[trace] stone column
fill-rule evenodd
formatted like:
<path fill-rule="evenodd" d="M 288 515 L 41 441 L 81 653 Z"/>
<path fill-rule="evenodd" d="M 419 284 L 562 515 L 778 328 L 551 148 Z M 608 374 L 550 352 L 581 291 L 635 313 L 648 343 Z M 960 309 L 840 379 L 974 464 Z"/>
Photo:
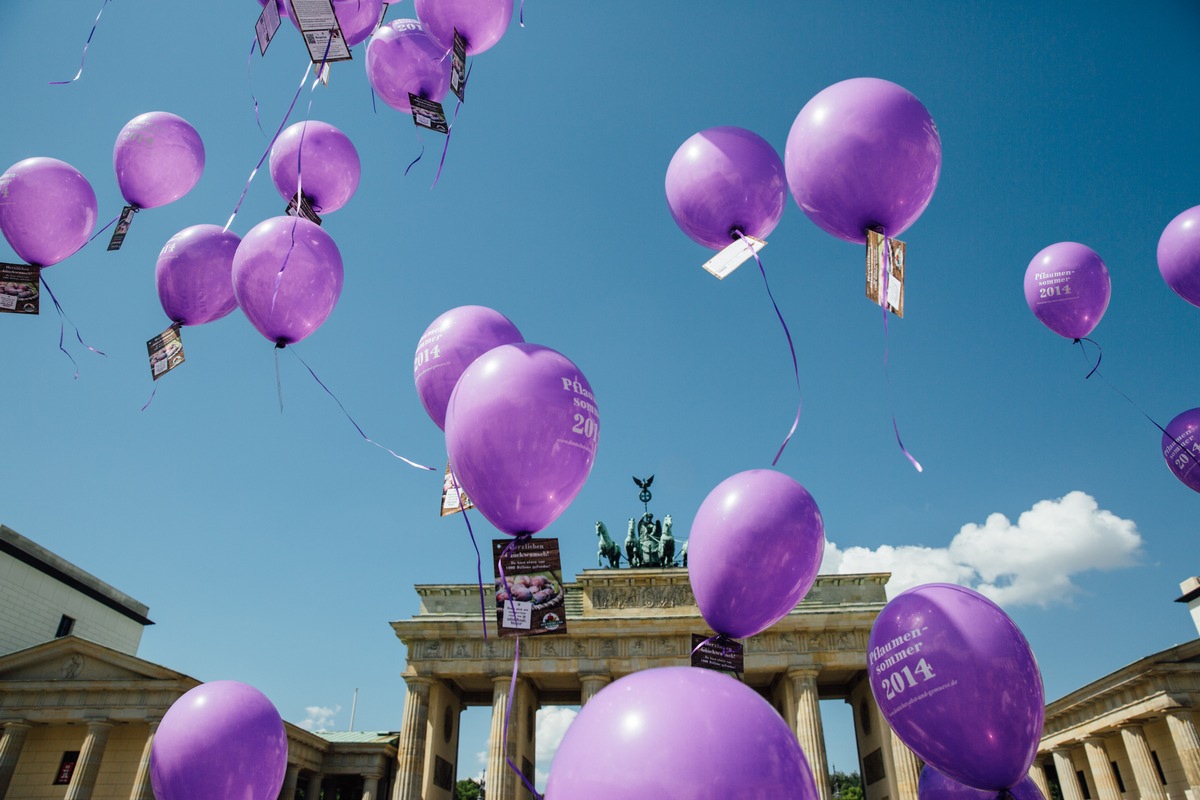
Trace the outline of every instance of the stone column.
<path fill-rule="evenodd" d="M 295 800 L 300 769 L 299 765 L 287 764 L 284 780 L 279 795 L 279 800 Z"/>
<path fill-rule="evenodd" d="M 150 770 L 152 747 L 155 734 L 160 721 L 156 719 L 148 720 L 149 731 L 138 767 L 132 791 L 130 795 L 130 800 L 155 800 L 152 786 Z"/>
<path fill-rule="evenodd" d="M 813 774 L 818 792 L 819 800 L 830 800 L 830 785 L 816 679 L 819 670 L 813 669 L 794 670 L 788 671 L 787 676 L 791 683 L 796 706 L 796 734 Z"/>
<path fill-rule="evenodd" d="M 3 724 L 3 735 L 0 739 L 0 800 L 6 797 L 8 789 L 15 771 L 25 740 L 31 725 L 25 722 L 11 721 Z"/>
<path fill-rule="evenodd" d="M 1084 739 L 1084 748 L 1097 792 L 1099 800 L 1120 800 L 1121 794 L 1111 766 L 1111 761 L 1103 739 L 1097 736 L 1092 736 Z"/>
<path fill-rule="evenodd" d="M 67 789 L 64 800 L 90 800 L 92 795 L 112 723 L 106 720 L 90 720 L 87 724 L 87 733 L 70 783 Z"/>
<path fill-rule="evenodd" d="M 505 718 L 508 694 L 511 682 L 510 676 L 493 677 L 493 710 L 491 724 L 486 775 L 486 791 L 488 800 L 515 800 L 517 779 L 507 764 L 505 742 Z"/>
<path fill-rule="evenodd" d="M 1032 763 L 1029 774 L 1041 793 L 1042 797 L 1046 800 L 1051 799 L 1051 793 L 1048 781 L 1043 764 L 1040 760 L 1036 759 Z"/>
<path fill-rule="evenodd" d="M 921 769 L 921 763 L 915 754 L 893 732 L 889 733 L 892 770 L 891 774 L 894 781 L 896 800 L 918 800 L 918 787 Z"/>
<path fill-rule="evenodd" d="M 581 675 L 581 681 L 582 687 L 580 704 L 581 708 L 606 685 L 611 682 L 611 677 L 606 675 Z"/>
<path fill-rule="evenodd" d="M 1166 794 L 1152 759 L 1151 752 L 1143 728 L 1140 724 L 1129 724 L 1120 726 L 1121 736 L 1131 763 L 1141 800 L 1166 800 Z"/>
<path fill-rule="evenodd" d="M 406 677 L 407 695 L 404 706 L 400 735 L 397 750 L 397 769 L 393 800 L 422 800 L 430 695 L 433 679 L 418 677 Z"/>
<path fill-rule="evenodd" d="M 383 775 L 371 773 L 362 775 L 364 782 L 361 800 L 378 800 L 378 795 L 379 781 Z"/>
<path fill-rule="evenodd" d="M 1083 800 L 1083 796 L 1074 764 L 1068 748 L 1061 747 L 1053 750 L 1052 755 L 1064 800 Z"/>
<path fill-rule="evenodd" d="M 315 772 L 309 775 L 306 788 L 306 800 L 320 800 L 321 786 L 324 777 L 323 773 Z"/>
<path fill-rule="evenodd" d="M 1200 796 L 1200 737 L 1190 711 L 1186 709 L 1174 709 L 1164 713 L 1173 743 L 1183 767 L 1189 788 Z"/>

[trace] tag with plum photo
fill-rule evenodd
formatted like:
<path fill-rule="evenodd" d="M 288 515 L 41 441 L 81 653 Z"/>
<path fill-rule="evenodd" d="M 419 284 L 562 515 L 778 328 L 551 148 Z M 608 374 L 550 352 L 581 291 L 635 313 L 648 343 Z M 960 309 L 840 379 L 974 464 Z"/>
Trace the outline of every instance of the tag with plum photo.
<path fill-rule="evenodd" d="M 37 315 L 39 311 L 40 283 L 39 267 L 24 264 L 0 263 L 0 313 L 16 313 Z"/>
<path fill-rule="evenodd" d="M 495 592 L 497 624 L 501 636 L 552 634 L 565 634 L 567 630 L 565 611 L 565 588 L 563 584 L 561 562 L 557 538 L 530 538 L 517 542 L 511 539 L 492 540 L 495 569 Z"/>
<path fill-rule="evenodd" d="M 739 673 L 744 672 L 744 655 L 742 643 L 721 635 L 710 637 L 700 634 L 692 634 L 691 666 L 721 671 Z"/>

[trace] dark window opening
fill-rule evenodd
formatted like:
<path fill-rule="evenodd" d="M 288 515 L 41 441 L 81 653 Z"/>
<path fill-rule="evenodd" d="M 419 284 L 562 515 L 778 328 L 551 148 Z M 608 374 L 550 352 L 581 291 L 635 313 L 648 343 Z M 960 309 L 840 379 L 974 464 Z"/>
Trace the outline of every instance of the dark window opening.
<path fill-rule="evenodd" d="M 1151 756 L 1161 782 L 1163 786 L 1167 785 L 1167 780 L 1163 769 L 1156 751 L 1151 751 Z"/>
<path fill-rule="evenodd" d="M 1120 793 L 1124 794 L 1126 790 L 1118 764 L 1114 760 L 1110 763 L 1115 776 L 1118 787 Z"/>
<path fill-rule="evenodd" d="M 1081 787 L 1082 793 L 1084 800 L 1091 800 L 1091 795 L 1084 772 L 1081 770 L 1077 770 L 1076 773 L 1077 779 Z"/>
<path fill-rule="evenodd" d="M 63 753 L 62 759 L 52 785 L 69 785 L 77 763 L 79 755 L 79 751 L 68 751 Z"/>
<path fill-rule="evenodd" d="M 75 623 L 75 619 L 64 614 L 61 618 L 54 638 L 60 638 L 71 634 Z"/>

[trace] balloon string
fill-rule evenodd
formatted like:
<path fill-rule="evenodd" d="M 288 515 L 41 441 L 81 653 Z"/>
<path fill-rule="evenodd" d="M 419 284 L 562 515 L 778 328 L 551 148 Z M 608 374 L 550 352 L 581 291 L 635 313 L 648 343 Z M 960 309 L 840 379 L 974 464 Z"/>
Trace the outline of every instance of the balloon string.
<path fill-rule="evenodd" d="M 756 250 L 744 236 L 740 230 L 734 229 L 734 235 L 748 246 L 757 263 L 764 281 L 764 285 L 783 329 L 789 346 L 798 393 L 800 393 L 800 385 L 797 360 L 793 340 L 787 325 L 774 298 L 769 285 L 763 264 Z M 778 450 L 772 462 L 772 466 L 776 465 L 784 450 L 797 429 L 802 409 L 802 396 L 798 401 L 797 411 L 792 425 L 788 433 Z"/>
<path fill-rule="evenodd" d="M 65 312 L 44 277 L 43 271 L 39 269 L 39 277 L 42 285 L 50 296 L 60 318 L 60 333 L 59 348 L 69 359 L 75 367 L 74 380 L 78 379 L 79 372 L 77 363 L 64 346 L 65 324 L 70 323 L 75 330 L 78 341 L 87 349 L 101 356 L 106 356 L 106 354 L 88 345 L 83 341 L 78 328 Z"/>
<path fill-rule="evenodd" d="M 414 126 L 417 140 L 420 145 L 421 149 L 417 156 L 408 166 L 404 172 L 405 177 L 408 173 L 415 164 L 419 162 L 423 155 L 425 150 L 424 145 L 419 132 L 419 127 Z"/>
<path fill-rule="evenodd" d="M 536 800 L 544 800 L 529 780 L 508 755 L 508 734 L 517 678 L 520 655 L 520 634 L 514 634 L 514 659 L 505 709 L 502 743 L 505 760 L 509 767 L 520 779 Z M 507 596 L 515 617 L 515 605 L 503 566 L 504 558 L 525 542 L 532 538 L 531 533 L 520 533 L 502 551 L 497 564 Z"/>
<path fill-rule="evenodd" d="M 99 20 L 109 0 L 104 0 L 85 43 L 81 56 L 81 61 L 79 69 L 76 75 L 71 79 L 67 81 L 51 81 L 49 85 L 66 85 L 79 79 L 82 74 L 88 48 L 98 25 Z"/>
<path fill-rule="evenodd" d="M 1081 352 L 1086 360 L 1087 356 L 1083 343 L 1088 342 L 1095 346 L 1098 350 L 1096 361 L 1091 370 L 1085 378 L 1085 380 L 1089 378 L 1094 374 L 1101 378 L 1109 388 L 1125 399 L 1165 436 L 1169 438 L 1183 450 L 1187 449 L 1182 443 L 1142 409 L 1127 395 L 1110 382 L 1098 370 L 1102 353 L 1100 345 L 1092 339 L 1085 337 L 1075 338 L 1073 343 L 1079 344 Z"/>
<path fill-rule="evenodd" d="M 889 410 L 896 440 L 902 452 L 920 474 L 924 468 L 906 448 L 901 439 L 894 411 L 890 378 L 888 367 L 889 345 L 888 318 L 888 290 L 890 275 L 890 266 L 888 258 L 890 238 L 885 235 L 882 249 L 881 262 L 883 275 L 880 289 L 883 320 L 885 350 L 883 362 L 888 398 Z"/>
<path fill-rule="evenodd" d="M 524 11 L 524 0 L 521 0 L 519 8 L 519 21 L 520 27 L 524 28 L 525 26 L 523 13 Z"/>
<path fill-rule="evenodd" d="M 156 380 L 153 384 L 152 394 L 143 407 L 140 408 L 143 413 L 149 406 L 152 402 L 156 394 L 158 383 Z"/>
<path fill-rule="evenodd" d="M 457 100 L 455 110 L 452 119 L 448 127 L 442 155 L 434 181 L 430 188 L 433 189 L 437 184 L 440 178 L 446 157 L 454 125 L 458 115 L 459 111 L 463 105 L 462 100 Z M 473 61 L 472 64 L 468 65 L 466 74 L 463 79 L 464 88 L 469 81 L 470 74 L 473 67 Z"/>
<path fill-rule="evenodd" d="M 277 342 L 274 351 L 275 372 L 277 385 L 277 390 L 280 412 L 283 413 L 284 403 L 283 405 L 282 388 L 280 374 L 278 354 L 280 350 L 284 348 L 283 342 Z"/>
<path fill-rule="evenodd" d="M 378 113 L 376 103 L 375 93 L 372 86 L 370 88 L 371 100 L 373 113 L 377 115 Z"/>
<path fill-rule="evenodd" d="M 295 230 L 298 224 L 299 218 L 297 215 L 292 221 L 290 232 L 289 246 L 275 278 L 270 311 L 274 313 L 278 293 L 281 287 L 282 278 L 288 262 L 295 246 Z"/>
<path fill-rule="evenodd" d="M 247 79 L 253 106 L 256 123 L 260 131 L 265 138 L 265 131 L 262 126 L 259 110 L 259 103 L 253 90 L 252 73 L 251 66 L 252 68 L 253 58 L 258 46 L 257 34 L 252 41 L 249 55 L 247 61 Z"/>
<path fill-rule="evenodd" d="M 370 439 L 354 419 L 349 414 L 342 403 L 318 377 L 309 365 L 296 353 L 295 348 L 289 350 L 309 372 L 314 379 L 329 396 L 334 399 L 343 413 L 366 442 L 386 451 L 394 457 L 416 468 L 433 472 L 433 467 L 425 466 L 410 460 L 398 454 L 392 450 Z"/>
<path fill-rule="evenodd" d="M 121 214 L 119 214 L 111 220 L 105 225 L 91 236 L 85 244 L 86 245 L 98 237 L 111 227 L 120 218 Z M 82 249 L 82 245 L 81 247 L 78 249 Z M 78 253 L 78 250 L 74 251 Z"/>
<path fill-rule="evenodd" d="M 481 611 L 481 615 L 485 642 L 488 638 L 487 627 L 487 613 L 485 603 L 485 595 L 482 582 L 481 557 L 477 542 L 473 534 L 473 530 L 469 520 L 467 508 L 463 508 L 461 512 L 465 521 L 471 541 L 477 555 L 477 573 Z M 460 499 L 460 508 L 462 495 L 455 476 L 451 470 L 451 479 L 453 487 Z"/>

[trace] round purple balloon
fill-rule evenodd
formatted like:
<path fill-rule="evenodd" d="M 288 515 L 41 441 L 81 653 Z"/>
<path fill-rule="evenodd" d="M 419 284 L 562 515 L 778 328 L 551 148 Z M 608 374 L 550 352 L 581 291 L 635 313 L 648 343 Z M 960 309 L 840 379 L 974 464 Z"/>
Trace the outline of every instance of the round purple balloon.
<path fill-rule="evenodd" d="M 118 134 L 113 152 L 113 162 L 120 191 L 127 202 L 139 208 L 154 208 L 173 202 L 188 193 L 199 182 L 205 163 L 205 150 L 199 135 L 187 121 L 172 113 L 157 111 L 142 114 L 129 121 Z"/>
<path fill-rule="evenodd" d="M 1015 786 L 1025 777 L 1037 753 L 1044 717 L 1044 695 L 1041 677 L 1031 649 L 1018 627 L 994 602 L 963 586 L 929 583 L 900 593 L 885 606 L 871 630 L 868 647 L 868 670 L 871 688 L 881 712 L 898 737 L 922 760 L 958 782 L 983 790 L 998 791 Z"/>
<path fill-rule="evenodd" d="M 565 733 L 551 765 L 545 796 L 578 800 L 657 800 L 677 797 L 692 800 L 728 800 L 732 798 L 770 798 L 774 800 L 815 800 L 818 796 L 812 773 L 794 732 L 776 710 L 754 690 L 732 678 L 713 671 L 689 667 L 665 667 L 639 671 L 617 679 L 586 702 Z M 669 757 L 655 758 L 647 754 L 670 752 Z"/>
<path fill-rule="evenodd" d="M 271 701 L 255 688 L 235 681 L 214 681 L 192 688 L 173 703 L 158 726 L 151 749 L 151 779 L 154 796 L 160 800 L 209 800 L 213 798 L 238 798 L 242 800 L 275 800 L 282 786 L 287 764 L 287 737 L 283 722 Z"/>
<path fill-rule="evenodd" d="M 667 201 L 672 215 L 680 229 L 697 243 L 719 251 L 736 239 L 735 231 L 762 239 L 772 232 L 781 218 L 786 200 L 786 180 L 783 164 L 774 148 L 763 138 L 752 132 L 738 127 L 724 126 L 704 130 L 687 139 L 675 153 L 667 169 L 665 185 Z"/>
<path fill-rule="evenodd" d="M 325 321 L 339 299 L 343 282 L 343 266 L 339 250 L 330 236 L 319 226 L 303 218 L 283 216 L 269 219 L 255 226 L 242 240 L 235 254 L 232 273 L 234 289 L 238 304 L 256 329 L 267 339 L 278 344 L 291 344 L 306 338 Z"/>
<path fill-rule="evenodd" d="M 1111 294 L 1111 285 L 1108 269 L 1098 254 L 1087 246 L 1073 242 L 1061 242 L 1049 246 L 1038 253 L 1028 266 L 1024 280 L 1024 291 L 1028 306 L 1036 317 L 1051 330 L 1065 338 L 1076 339 L 1087 336 L 1101 320 L 1108 306 Z"/>
<path fill-rule="evenodd" d="M 379 28 L 368 44 L 366 56 L 366 71 L 369 82 L 375 91 L 390 107 L 405 113 L 411 113 L 410 94 L 440 103 L 449 91 L 451 62 L 444 57 L 445 50 L 426 34 L 420 22 L 410 19 L 399 19 Z"/>
<path fill-rule="evenodd" d="M 694 518 L 688 542 L 688 571 L 690 583 L 702 616 L 714 631 L 736 639 L 758 634 L 788 614 L 812 587 L 824 553 L 824 524 L 816 502 L 802 485 L 783 473 L 763 468 L 738 473 L 720 483 L 704 500 Z"/>
<path fill-rule="evenodd" d="M 0 178 L 0 230 L 19 257 L 31 265 L 46 267 L 56 264 L 74 253 L 86 244 L 96 223 L 97 205 L 95 193 L 86 178 L 72 166 L 54 158 L 34 157 L 13 164 Z"/>
<path fill-rule="evenodd" d="M 856 78 L 837 83 L 816 94 L 797 115 L 787 139 L 784 161 L 791 194 L 804 213 L 823 230 L 849 242 L 865 243 L 868 229 L 878 229 L 890 237 L 898 236 L 915 222 L 930 202 L 937 185 L 941 164 L 941 143 L 935 123 L 920 99 L 899 85 L 877 78 Z"/>
<path fill-rule="evenodd" d="M 497 43 L 506 32 L 513 14 L 513 0 L 414 0 L 415 11 L 430 37 L 439 44 L 443 53 L 452 49 L 455 29 L 465 39 L 467 55 L 474 55 L 486 51 Z"/>
<path fill-rule="evenodd" d="M 376 28 L 383 14 L 383 0 L 332 0 L 335 16 L 347 44 L 352 46 L 366 40 Z M 281 18 L 289 18 L 298 31 L 300 29 L 298 21 L 293 18 L 288 9 L 289 3 L 285 0 L 276 0 Z M 265 7 L 266 0 L 259 0 L 259 5 Z"/>
<path fill-rule="evenodd" d="M 1177 415 L 1166 427 L 1162 440 L 1163 456 L 1171 470 L 1178 479 L 1194 491 L 1200 492 L 1200 469 L 1195 468 L 1200 457 L 1200 408 L 1194 408 Z"/>
<path fill-rule="evenodd" d="M 216 225 L 202 224 L 181 230 L 169 239 L 160 252 L 155 269 L 155 282 L 163 309 L 171 321 L 185 325 L 199 325 L 224 317 L 237 307 L 232 280 L 232 267 L 235 254 L 241 240 L 237 235 Z"/>
<path fill-rule="evenodd" d="M 999 800 L 997 792 L 978 789 L 970 787 L 953 780 L 926 764 L 921 771 L 918 786 L 918 800 Z M 1007 789 L 1013 800 L 1046 800 L 1032 778 L 1027 775 L 1019 783 Z"/>
<path fill-rule="evenodd" d="M 558 518 L 582 488 L 593 466 L 599 433 L 599 417 L 594 394 L 579 368 L 559 352 L 536 344 L 518 343 L 497 346 L 476 359 L 464 371 L 451 395 L 445 414 L 446 444 L 454 475 L 477 508 L 496 528 L 511 535 L 539 532 Z"/>
<path fill-rule="evenodd" d="M 445 312 L 432 322 L 421 336 L 414 355 L 414 381 L 419 398 L 429 416 L 441 429 L 445 429 L 446 408 L 454 388 L 465 369 L 479 356 L 500 345 L 524 342 L 523 336 L 509 319 L 495 310 L 481 306 L 461 306 Z"/>
<path fill-rule="evenodd" d="M 299 185 L 317 213 L 328 213 L 342 208 L 354 194 L 359 184 L 361 166 L 357 150 L 351 141 L 342 131 L 328 123 L 310 120 L 294 124 L 283 131 L 272 145 L 269 162 L 270 175 L 280 195 L 286 200 L 294 199 Z"/>
<path fill-rule="evenodd" d="M 1163 231 L 1157 247 L 1157 263 L 1164 280 L 1172 290 L 1192 305 L 1200 307 L 1200 206 L 1195 206 L 1176 216 Z"/>

